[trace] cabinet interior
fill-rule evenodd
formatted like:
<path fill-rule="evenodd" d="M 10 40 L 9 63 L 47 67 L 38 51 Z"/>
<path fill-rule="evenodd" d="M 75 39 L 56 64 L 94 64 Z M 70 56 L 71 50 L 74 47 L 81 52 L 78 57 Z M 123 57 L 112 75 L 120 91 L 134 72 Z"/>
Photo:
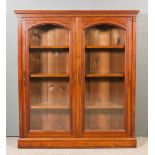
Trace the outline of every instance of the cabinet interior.
<path fill-rule="evenodd" d="M 70 94 L 69 89 L 70 85 L 69 72 L 69 30 L 59 26 L 53 25 L 43 25 L 31 29 L 29 32 L 29 62 L 30 84 L 30 128 L 36 130 L 70 130 Z M 98 25 L 86 29 L 85 34 L 85 106 L 85 130 L 119 130 L 124 129 L 124 76 L 125 34 L 125 30 L 116 26 L 108 25 Z"/>
<path fill-rule="evenodd" d="M 43 25 L 31 29 L 29 32 L 29 67 L 30 79 L 29 83 L 30 91 L 29 95 L 30 97 L 30 128 L 34 130 L 70 130 L 70 108 L 69 77 L 69 30 L 65 28 L 55 25 Z"/>
<path fill-rule="evenodd" d="M 119 130 L 124 129 L 124 93 L 125 89 L 124 83 L 125 77 L 124 79 L 125 55 L 125 30 L 121 28 L 115 26 L 109 25 L 98 25 L 85 29 L 85 42 L 86 46 L 85 51 L 85 130 Z M 88 110 L 87 107 L 94 107 Z"/>

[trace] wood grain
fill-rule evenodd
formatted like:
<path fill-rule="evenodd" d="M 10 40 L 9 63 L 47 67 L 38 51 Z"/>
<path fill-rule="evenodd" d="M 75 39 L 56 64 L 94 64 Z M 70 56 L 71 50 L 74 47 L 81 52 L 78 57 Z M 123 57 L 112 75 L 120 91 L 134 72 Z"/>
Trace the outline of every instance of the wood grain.
<path fill-rule="evenodd" d="M 69 107 L 66 102 L 66 104 L 58 104 L 48 103 L 44 102 L 46 103 L 38 103 L 34 104 L 29 108 L 34 109 L 52 109 L 50 110 L 54 109 L 52 110 L 57 109 L 69 109 Z M 88 103 L 88 106 L 87 104 L 86 109 L 93 109 L 91 110 L 98 109 L 123 109 L 123 106 L 119 105 L 121 104 L 115 103 L 96 103 L 92 104 Z"/>
<path fill-rule="evenodd" d="M 108 46 L 96 45 L 88 45 L 87 44 L 86 49 L 123 49 L 124 47 L 124 45 L 112 45 Z"/>
<path fill-rule="evenodd" d="M 31 44 L 30 49 L 68 49 L 70 47 L 68 46 L 64 46 L 66 45 L 62 46 L 46 46 L 36 45 L 32 45 Z"/>
<path fill-rule="evenodd" d="M 19 139 L 18 143 L 18 147 L 21 148 L 104 148 L 120 148 L 118 147 L 126 148 L 130 147 L 132 148 L 136 147 L 136 139 L 134 138 L 80 138 L 82 139 L 74 138 L 57 138 L 59 139 L 53 138 L 39 138 L 35 139 L 31 138 L 21 138 L 23 139 Z"/>
<path fill-rule="evenodd" d="M 124 74 L 122 73 L 108 73 L 100 74 L 102 73 L 98 74 L 92 73 L 94 74 L 86 74 L 86 77 L 97 77 L 95 78 L 100 77 L 124 77 Z"/>
<path fill-rule="evenodd" d="M 47 102 L 43 103 L 39 103 L 35 104 L 30 107 L 32 109 L 52 109 L 50 110 L 54 109 L 52 110 L 57 109 L 68 109 L 69 111 L 69 106 L 67 104 L 69 103 L 64 104 L 56 103 L 58 104 L 53 103 L 55 104 L 51 103 L 45 103 Z"/>
<path fill-rule="evenodd" d="M 34 74 L 30 74 L 30 77 L 33 78 L 41 78 L 41 77 L 45 78 L 49 77 L 58 78 L 66 78 L 70 76 L 66 74 L 56 74 L 42 73 L 36 73 Z"/>
<path fill-rule="evenodd" d="M 137 16 L 137 15 L 139 12 L 139 10 L 15 10 L 15 12 L 16 14 L 21 16 L 22 17 L 29 17 L 33 18 L 38 17 L 43 17 L 44 15 L 44 19 L 46 17 L 54 16 L 58 17 L 58 15 L 64 17 L 70 16 L 74 17 L 81 16 L 85 17 L 89 16 L 93 17 L 92 16 L 102 17 L 107 16 L 112 16 L 116 17 L 117 16 L 124 17 L 122 16 L 127 17 Z"/>

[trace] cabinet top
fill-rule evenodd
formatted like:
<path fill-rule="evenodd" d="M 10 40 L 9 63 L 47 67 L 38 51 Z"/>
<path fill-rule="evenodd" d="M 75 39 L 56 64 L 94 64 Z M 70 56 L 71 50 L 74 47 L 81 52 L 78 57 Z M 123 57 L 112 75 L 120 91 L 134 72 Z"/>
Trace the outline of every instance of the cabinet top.
<path fill-rule="evenodd" d="M 45 14 L 43 15 L 46 16 L 59 16 L 57 15 L 62 16 L 136 16 L 139 12 L 139 10 L 15 10 L 15 12 L 17 15 L 18 17 L 18 15 L 22 17 L 27 17 L 31 16 L 32 18 L 32 15 L 36 15 L 37 16 Z"/>

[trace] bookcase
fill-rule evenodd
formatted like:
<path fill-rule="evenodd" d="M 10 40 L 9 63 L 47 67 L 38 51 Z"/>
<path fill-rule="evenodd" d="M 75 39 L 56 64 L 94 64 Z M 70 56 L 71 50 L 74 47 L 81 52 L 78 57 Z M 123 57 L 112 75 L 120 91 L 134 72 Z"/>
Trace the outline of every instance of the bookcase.
<path fill-rule="evenodd" d="M 18 142 L 18 148 L 58 148 L 113 147 L 136 147 L 135 128 L 135 98 L 136 64 L 136 17 L 139 11 L 137 10 L 99 10 L 93 11 L 89 10 L 85 11 L 45 10 L 15 10 L 18 20 L 18 70 L 19 92 L 19 106 L 20 136 Z"/>

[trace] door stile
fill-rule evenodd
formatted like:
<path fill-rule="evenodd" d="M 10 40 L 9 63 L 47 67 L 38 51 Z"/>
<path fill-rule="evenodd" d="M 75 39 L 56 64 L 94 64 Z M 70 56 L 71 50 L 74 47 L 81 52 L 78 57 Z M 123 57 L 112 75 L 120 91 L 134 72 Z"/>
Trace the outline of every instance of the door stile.
<path fill-rule="evenodd" d="M 23 44 L 22 49 L 22 68 L 23 78 L 22 76 L 23 80 L 22 78 L 23 82 L 23 101 L 22 105 L 23 109 L 23 113 L 22 115 L 26 116 L 24 117 L 23 118 L 23 132 L 24 136 L 28 137 L 26 136 L 28 136 L 29 128 L 29 109 L 27 103 L 28 105 L 28 62 L 26 61 L 28 61 L 27 57 L 28 59 L 27 53 L 28 55 L 27 44 L 27 32 L 25 24 L 25 22 L 23 22 L 22 27 L 22 36 L 23 34 L 22 40 Z"/>
<path fill-rule="evenodd" d="M 70 120 L 71 124 L 71 132 L 73 133 L 71 133 L 73 137 L 76 137 L 77 135 L 77 116 L 78 110 L 77 112 L 78 107 L 77 109 L 78 102 L 77 87 L 77 47 L 76 43 L 77 45 L 76 38 L 77 38 L 76 35 L 76 19 L 73 19 L 72 17 L 72 33 L 71 37 L 73 37 L 69 39 L 71 51 L 70 49 L 70 57 L 69 55 L 70 59 L 70 96 L 71 94 L 70 98 L 71 104 L 70 102 L 71 110 L 71 122 Z"/>
<path fill-rule="evenodd" d="M 133 64 L 131 64 L 132 60 L 131 62 L 132 56 L 132 18 L 128 18 L 127 36 L 127 41 L 126 39 L 127 44 L 125 56 L 125 129 L 127 133 L 127 136 L 130 136 L 131 130 L 131 109 L 132 105 L 131 94 L 131 83 L 132 79 L 131 75 L 132 71 L 131 65 Z"/>
<path fill-rule="evenodd" d="M 132 98 L 131 100 L 132 104 L 131 108 L 132 106 L 131 113 L 132 111 L 131 116 L 131 136 L 134 137 L 135 137 L 135 110 L 136 106 L 135 108 L 136 89 L 136 17 L 132 17 L 132 58 L 131 56 L 132 60 L 132 64 L 131 69 L 132 67 L 132 72 L 131 79 L 132 77 L 131 86 L 132 86 L 131 91 L 132 95 L 131 93 Z"/>
<path fill-rule="evenodd" d="M 24 128 L 23 119 L 23 101 L 24 103 L 23 98 L 23 76 L 22 69 L 23 71 L 22 64 L 23 59 L 22 56 L 22 24 L 21 19 L 18 19 L 18 85 L 19 101 L 19 126 L 20 130 L 19 133 L 20 131 L 19 135 L 20 133 L 20 138 L 24 137 L 24 130 L 23 126 Z"/>
<path fill-rule="evenodd" d="M 85 65 L 84 58 L 84 49 L 83 42 L 84 44 L 84 39 L 82 35 L 82 18 L 78 17 L 76 19 L 76 29 L 75 27 L 76 33 L 76 59 L 77 75 L 77 94 L 76 111 L 76 135 L 77 137 L 81 137 L 82 132 L 84 128 L 84 76 L 85 78 L 84 71 L 84 63 Z"/>

